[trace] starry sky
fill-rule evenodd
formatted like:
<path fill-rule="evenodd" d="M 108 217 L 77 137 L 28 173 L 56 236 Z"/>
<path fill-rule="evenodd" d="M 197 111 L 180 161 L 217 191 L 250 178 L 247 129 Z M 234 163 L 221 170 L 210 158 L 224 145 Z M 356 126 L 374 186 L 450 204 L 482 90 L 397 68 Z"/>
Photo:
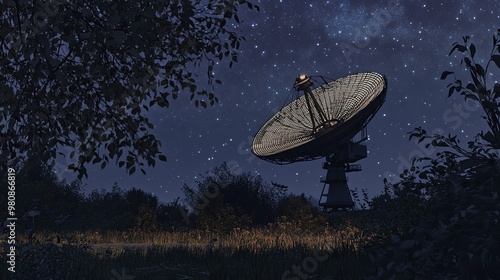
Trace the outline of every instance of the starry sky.
<path fill-rule="evenodd" d="M 492 35 L 500 26 L 500 0 L 422 1 L 389 0 L 377 1 L 333 1 L 266 0 L 254 2 L 262 8 L 260 12 L 242 10 L 240 17 L 243 21 L 239 27 L 246 40 L 241 46 L 239 62 L 230 69 L 223 62 L 215 68 L 215 76 L 224 82 L 215 89 L 220 103 L 206 109 L 196 107 L 189 100 L 188 94 L 171 103 L 171 108 L 152 110 L 149 117 L 155 125 L 154 133 L 162 143 L 162 150 L 168 158 L 168 162 L 157 162 L 156 168 L 146 168 L 147 175 L 137 172 L 129 177 L 123 169 L 109 165 L 102 171 L 98 165 L 89 167 L 89 177 L 83 181 L 88 191 L 98 188 L 110 189 L 115 181 L 123 189 L 136 187 L 157 195 L 161 201 L 168 202 L 183 196 L 182 185 L 194 186 L 200 175 L 225 161 L 238 166 L 237 172 L 248 172 L 261 176 L 266 181 L 287 185 L 292 193 L 311 195 L 318 199 L 323 185 L 319 178 L 327 173 L 321 168 L 323 160 L 297 163 L 289 165 L 276 165 L 254 157 L 250 150 L 253 137 L 262 125 L 289 100 L 289 92 L 298 74 L 321 75 L 333 79 L 360 72 L 373 71 L 387 75 L 388 89 L 386 101 L 368 127 L 368 158 L 357 162 L 363 166 L 363 171 L 348 174 L 350 189 L 367 189 L 371 196 L 382 193 L 384 177 L 392 182 L 413 156 L 433 156 L 436 152 L 410 141 L 407 132 L 420 125 L 428 131 L 457 134 L 464 144 L 487 126 L 481 119 L 481 110 L 457 95 L 447 98 L 447 81 L 440 80 L 441 72 L 447 70 L 459 72 L 459 77 L 469 81 L 468 73 L 459 65 L 460 55 L 448 56 L 452 43 L 462 41 L 461 36 L 470 35 L 478 50 L 477 56 L 479 63 L 490 57 Z M 76 175 L 61 171 L 60 176 L 70 180 Z M 499 76 L 489 76 L 492 81 Z"/>

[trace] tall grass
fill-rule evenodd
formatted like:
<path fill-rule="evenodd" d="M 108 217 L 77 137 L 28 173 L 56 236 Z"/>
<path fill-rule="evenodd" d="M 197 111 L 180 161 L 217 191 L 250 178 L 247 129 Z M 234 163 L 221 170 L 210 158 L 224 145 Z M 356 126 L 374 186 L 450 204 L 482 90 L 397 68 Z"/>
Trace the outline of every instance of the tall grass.
<path fill-rule="evenodd" d="M 21 240 L 24 253 L 19 256 L 18 279 L 117 279 L 115 275 L 125 273 L 138 279 L 298 279 L 291 276 L 283 278 L 285 272 L 296 266 L 301 267 L 304 274 L 304 260 L 311 259 L 318 254 L 328 257 L 316 261 L 317 267 L 306 267 L 308 279 L 361 279 L 371 269 L 369 257 L 363 249 L 364 245 L 370 242 L 372 236 L 353 226 L 346 226 L 341 230 L 333 230 L 326 228 L 321 231 L 309 232 L 295 228 L 291 224 L 281 223 L 258 229 L 244 229 L 236 228 L 226 233 L 196 230 L 163 232 L 116 231 L 96 232 L 41 232 L 34 235 L 36 241 Z M 2 279 L 8 279 L 7 272 L 2 271 Z M 132 246 L 131 243 L 138 243 L 142 246 Z M 119 246 L 108 246 L 113 243 Z"/>

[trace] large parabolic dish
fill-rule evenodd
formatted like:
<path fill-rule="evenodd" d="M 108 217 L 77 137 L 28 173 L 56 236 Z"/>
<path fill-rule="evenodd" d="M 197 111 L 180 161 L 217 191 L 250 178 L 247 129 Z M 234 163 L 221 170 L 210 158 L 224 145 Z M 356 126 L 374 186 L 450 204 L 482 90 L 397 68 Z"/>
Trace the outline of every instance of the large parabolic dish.
<path fill-rule="evenodd" d="M 323 80 L 318 83 L 314 78 L 303 75 L 298 78 L 294 86 L 295 90 L 304 92 L 304 94 L 294 100 L 279 111 L 266 122 L 255 136 L 252 148 L 253 153 L 260 158 L 274 163 L 283 164 L 315 159 L 333 154 L 340 148 L 351 140 L 373 117 L 385 100 L 387 88 L 387 79 L 382 74 L 372 72 L 349 75 L 330 82 Z M 322 84 L 316 88 L 315 84 Z"/>

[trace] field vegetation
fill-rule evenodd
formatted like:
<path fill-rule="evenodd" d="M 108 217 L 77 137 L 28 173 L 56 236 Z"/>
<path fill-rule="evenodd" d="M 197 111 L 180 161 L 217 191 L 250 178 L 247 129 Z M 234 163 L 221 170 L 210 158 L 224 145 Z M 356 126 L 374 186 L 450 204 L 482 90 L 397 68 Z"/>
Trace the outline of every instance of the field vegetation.
<path fill-rule="evenodd" d="M 454 135 L 430 135 L 421 127 L 408 134 L 423 144 L 436 150 L 435 157 L 412 159 L 412 166 L 401 174 L 398 182 L 385 182 L 384 193 L 362 202 L 364 211 L 322 213 L 306 196 L 287 193 L 286 187 L 277 183 L 268 183 L 250 173 L 234 174 L 223 164 L 206 173 L 195 187 L 184 186 L 185 199 L 162 204 L 158 198 L 139 189 L 123 190 L 116 185 L 109 191 L 101 190 L 85 195 L 81 183 L 60 181 L 45 164 L 31 159 L 18 167 L 16 199 L 19 219 L 18 228 L 18 257 L 16 279 L 295 279 L 497 279 L 500 274 L 500 101 L 500 83 L 488 83 L 489 68 L 495 65 L 500 69 L 500 29 L 494 37 L 491 57 L 484 67 L 474 61 L 476 49 L 468 37 L 453 45 L 452 52 L 464 53 L 462 61 L 469 70 L 472 81 L 466 85 L 451 72 L 443 72 L 442 79 L 454 78 L 449 85 L 449 95 L 457 94 L 477 102 L 483 110 L 488 130 L 482 131 L 464 147 Z M 6 280 L 12 275 L 2 269 L 0 277 Z M 6 170 L 2 168 L 1 180 L 6 180 Z M 5 203 L 7 192 L 3 189 L 1 198 Z M 3 264 L 6 255 L 4 246 L 1 253 Z"/>

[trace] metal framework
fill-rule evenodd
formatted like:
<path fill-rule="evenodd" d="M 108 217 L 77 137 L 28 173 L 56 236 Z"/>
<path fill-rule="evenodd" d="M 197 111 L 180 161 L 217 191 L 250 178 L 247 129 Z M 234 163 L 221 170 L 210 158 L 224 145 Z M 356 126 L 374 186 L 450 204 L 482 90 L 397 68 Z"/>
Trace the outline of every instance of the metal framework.
<path fill-rule="evenodd" d="M 275 163 L 282 164 L 315 159 L 333 154 L 342 146 L 350 141 L 371 119 L 385 100 L 387 81 L 383 75 L 372 72 L 351 75 L 329 82 L 322 77 L 320 81 L 308 76 L 302 75 L 298 77 L 294 85 L 299 97 L 284 107 L 267 121 L 255 136 L 252 148 L 253 153 L 260 158 Z M 322 83 L 317 88 L 313 85 Z"/>
<path fill-rule="evenodd" d="M 363 144 L 362 141 L 356 143 L 351 141 L 340 148 L 338 152 L 327 157 L 323 165 L 323 169 L 327 170 L 327 177 L 323 177 L 319 180 L 324 184 L 319 201 L 319 206 L 323 208 L 323 211 L 353 210 L 355 204 L 351 196 L 348 185 L 348 179 L 345 173 L 354 172 L 358 172 L 362 170 L 361 164 L 351 164 L 367 157 L 367 147 Z"/>

